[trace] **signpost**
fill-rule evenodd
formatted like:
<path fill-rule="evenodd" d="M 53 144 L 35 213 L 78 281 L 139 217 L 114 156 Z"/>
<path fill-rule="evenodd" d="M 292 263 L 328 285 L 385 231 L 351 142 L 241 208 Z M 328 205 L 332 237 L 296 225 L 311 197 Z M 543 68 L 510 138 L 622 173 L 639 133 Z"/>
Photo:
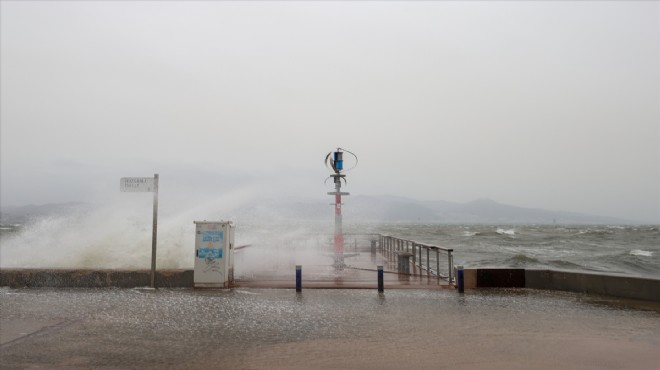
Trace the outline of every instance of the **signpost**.
<path fill-rule="evenodd" d="M 123 192 L 153 192 L 153 217 L 152 240 L 151 276 L 151 287 L 155 288 L 156 251 L 157 239 L 157 224 L 158 202 L 158 189 L 159 175 L 155 173 L 153 178 L 147 177 L 125 177 L 120 179 L 120 190 Z"/>

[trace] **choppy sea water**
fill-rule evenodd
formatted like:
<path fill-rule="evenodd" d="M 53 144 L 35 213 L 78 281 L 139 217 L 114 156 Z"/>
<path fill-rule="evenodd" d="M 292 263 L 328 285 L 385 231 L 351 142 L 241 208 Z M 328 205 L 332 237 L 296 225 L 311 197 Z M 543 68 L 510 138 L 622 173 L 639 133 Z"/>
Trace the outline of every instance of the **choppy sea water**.
<path fill-rule="evenodd" d="M 454 249 L 454 265 L 525 268 L 542 268 L 628 274 L 660 278 L 660 227 L 656 225 L 458 225 L 436 224 L 352 224 L 347 219 L 344 224 L 345 234 L 357 234 L 380 233 Z M 50 268 L 146 268 L 150 266 L 151 244 L 151 229 L 143 226 L 132 228 L 128 225 L 117 225 L 84 219 L 74 222 L 69 219 L 63 221 L 48 220 L 16 230 L 0 230 L 0 267 Z M 274 225 L 236 224 L 236 245 L 250 245 L 254 247 L 238 252 L 237 262 L 246 264 L 236 268 L 257 269 L 263 266 L 275 268 L 300 263 L 319 262 L 310 253 L 320 255 L 331 250 L 332 224 L 280 224 Z M 191 222 L 183 224 L 164 224 L 159 227 L 158 248 L 158 268 L 191 268 L 194 260 L 194 228 Z M 307 249 L 293 248 L 289 240 L 306 239 L 311 235 L 311 244 Z M 347 235 L 346 241 L 348 249 L 352 242 L 352 236 Z"/>
<path fill-rule="evenodd" d="M 646 226 L 640 225 L 626 226 L 614 225 L 484 225 L 390 224 L 365 227 L 373 232 L 386 234 L 406 239 L 429 243 L 454 249 L 455 265 L 525 268 L 544 268 L 583 271 L 591 271 L 660 277 L 660 228 L 654 225 Z M 350 231 L 359 232 L 359 227 Z"/>

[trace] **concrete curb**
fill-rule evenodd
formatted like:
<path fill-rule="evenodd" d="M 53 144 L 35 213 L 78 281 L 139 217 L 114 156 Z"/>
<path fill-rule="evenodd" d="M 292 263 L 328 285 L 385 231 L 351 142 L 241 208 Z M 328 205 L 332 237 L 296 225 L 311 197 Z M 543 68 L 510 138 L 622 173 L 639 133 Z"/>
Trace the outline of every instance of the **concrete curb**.
<path fill-rule="evenodd" d="M 124 288 L 145 287 L 150 286 L 150 270 L 92 270 L 70 269 L 1 269 L 0 274 L 0 286 L 8 286 L 13 288 L 32 287 L 62 287 L 91 288 L 114 287 Z M 193 270 L 161 270 L 156 272 L 156 286 L 171 288 L 191 288 L 193 284 Z"/>
<path fill-rule="evenodd" d="M 660 279 L 636 276 L 586 272 L 579 272 L 556 270 L 528 269 L 493 268 L 465 268 L 464 273 L 465 289 L 491 287 L 520 287 L 536 289 L 557 290 L 593 294 L 660 302 Z"/>

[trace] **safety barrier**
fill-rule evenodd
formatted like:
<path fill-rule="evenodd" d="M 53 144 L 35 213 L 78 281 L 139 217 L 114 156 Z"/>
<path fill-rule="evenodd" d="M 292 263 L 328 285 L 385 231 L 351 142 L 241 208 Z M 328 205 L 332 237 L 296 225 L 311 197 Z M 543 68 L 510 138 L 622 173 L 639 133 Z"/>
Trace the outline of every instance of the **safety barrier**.
<path fill-rule="evenodd" d="M 454 283 L 453 249 L 399 238 L 388 235 L 378 234 L 378 246 L 382 254 L 387 258 L 393 260 L 397 260 L 403 256 L 408 256 L 412 257 L 411 263 L 413 267 L 420 269 L 420 273 L 424 269 L 429 277 L 432 274 L 439 278 L 445 279 L 450 283 Z M 441 253 L 446 254 L 446 262 L 441 263 Z M 447 272 L 441 270 L 441 266 L 447 266 Z"/>

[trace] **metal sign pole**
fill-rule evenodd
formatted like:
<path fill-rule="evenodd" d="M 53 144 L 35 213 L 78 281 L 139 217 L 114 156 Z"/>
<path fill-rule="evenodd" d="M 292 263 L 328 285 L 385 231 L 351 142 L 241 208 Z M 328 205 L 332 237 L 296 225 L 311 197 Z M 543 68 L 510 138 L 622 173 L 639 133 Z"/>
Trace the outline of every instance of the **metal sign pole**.
<path fill-rule="evenodd" d="M 151 288 L 155 288 L 155 281 L 156 259 L 157 233 L 157 225 L 158 203 L 158 199 L 159 175 L 154 173 L 154 188 L 153 192 L 154 196 L 153 201 L 153 222 L 152 245 L 151 272 Z"/>
<path fill-rule="evenodd" d="M 350 194 L 347 192 L 341 192 L 341 181 L 344 180 L 346 175 L 340 173 L 344 170 L 344 162 L 343 157 L 344 151 L 350 153 L 355 159 L 355 165 L 357 165 L 357 158 L 353 153 L 337 147 L 337 151 L 331 152 L 326 156 L 325 161 L 326 165 L 336 172 L 328 178 L 333 178 L 335 185 L 335 192 L 329 192 L 326 194 L 335 196 L 335 201 L 334 205 L 335 209 L 335 224 L 334 247 L 335 257 L 334 266 L 338 269 L 342 269 L 345 267 L 344 258 L 344 237 L 342 227 L 341 196 Z"/>

